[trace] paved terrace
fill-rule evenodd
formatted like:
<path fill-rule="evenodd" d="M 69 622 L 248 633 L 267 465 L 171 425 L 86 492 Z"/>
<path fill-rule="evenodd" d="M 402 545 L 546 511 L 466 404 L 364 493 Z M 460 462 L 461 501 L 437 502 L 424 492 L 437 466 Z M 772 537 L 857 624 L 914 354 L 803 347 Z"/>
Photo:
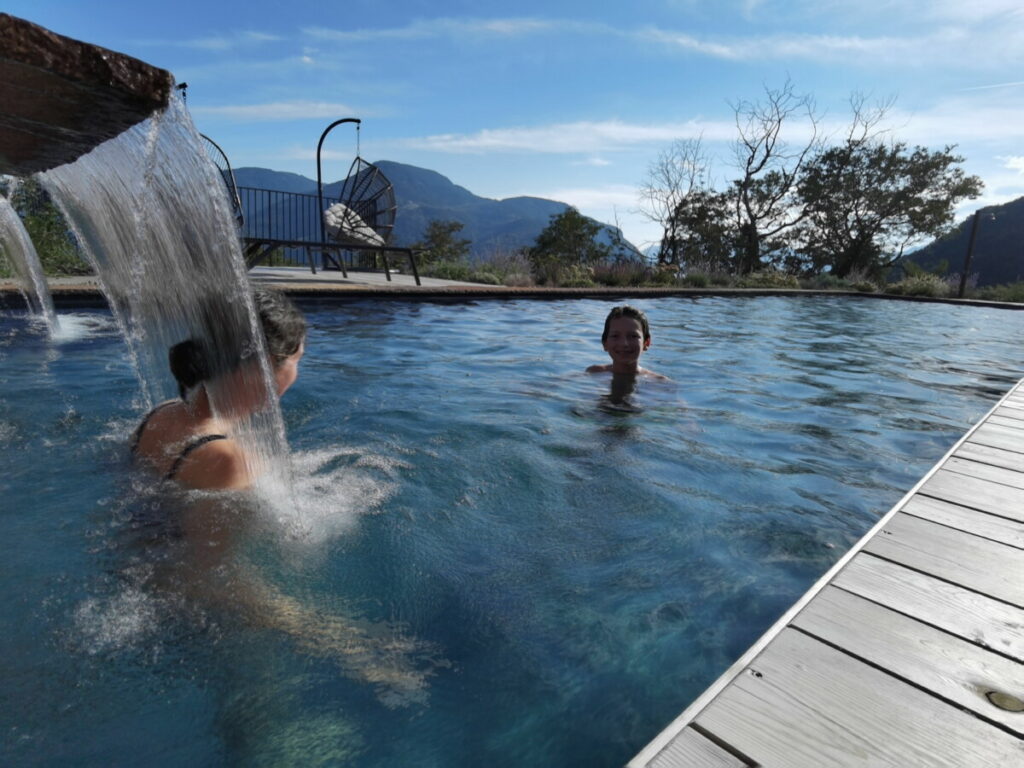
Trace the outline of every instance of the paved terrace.
<path fill-rule="evenodd" d="M 629 768 L 708 768 L 756 766 L 787 768 L 1024 766 L 1024 384 L 1022 380 L 827 574 L 731 668 L 629 763 Z"/>

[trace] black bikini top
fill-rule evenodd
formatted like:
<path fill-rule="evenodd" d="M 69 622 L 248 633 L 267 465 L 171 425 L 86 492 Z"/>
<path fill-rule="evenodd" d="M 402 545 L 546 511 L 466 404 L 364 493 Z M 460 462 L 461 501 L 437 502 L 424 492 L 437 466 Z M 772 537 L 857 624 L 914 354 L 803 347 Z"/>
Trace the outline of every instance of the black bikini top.
<path fill-rule="evenodd" d="M 208 434 L 195 439 L 186 446 L 175 459 L 164 479 L 169 480 L 173 479 L 181 467 L 186 458 L 194 451 L 206 444 L 215 440 L 228 439 L 225 434 Z M 170 401 L 157 406 L 146 415 L 133 434 L 130 450 L 133 455 L 137 452 L 142 433 L 152 416 L 160 409 L 175 401 Z"/>
<path fill-rule="evenodd" d="M 188 444 L 177 457 L 168 472 L 165 476 L 164 480 L 172 480 L 189 454 L 207 443 L 217 440 L 227 439 L 227 436 L 223 434 L 209 434 L 200 437 Z"/>

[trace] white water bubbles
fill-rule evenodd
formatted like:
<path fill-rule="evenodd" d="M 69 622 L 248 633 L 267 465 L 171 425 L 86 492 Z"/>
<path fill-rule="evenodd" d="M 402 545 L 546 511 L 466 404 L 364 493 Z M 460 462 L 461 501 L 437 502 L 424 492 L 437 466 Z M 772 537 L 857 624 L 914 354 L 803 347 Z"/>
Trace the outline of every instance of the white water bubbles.
<path fill-rule="evenodd" d="M 363 516 L 380 512 L 400 485 L 401 473 L 411 466 L 400 460 L 353 446 L 337 445 L 311 450 L 294 452 L 291 456 L 294 496 L 281 486 L 265 480 L 258 485 L 258 494 L 268 502 L 271 524 L 278 527 L 290 549 L 298 549 L 306 554 L 352 531 Z"/>

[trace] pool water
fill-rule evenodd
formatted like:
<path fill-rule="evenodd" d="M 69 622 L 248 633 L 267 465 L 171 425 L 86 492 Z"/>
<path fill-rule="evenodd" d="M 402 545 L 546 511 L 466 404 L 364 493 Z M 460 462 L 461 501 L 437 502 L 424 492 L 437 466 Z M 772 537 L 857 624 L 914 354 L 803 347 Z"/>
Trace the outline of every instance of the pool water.
<path fill-rule="evenodd" d="M 137 478 L 127 480 L 125 439 L 145 408 L 116 326 L 103 312 L 61 312 L 62 339 L 50 341 L 39 324 L 15 312 L 0 316 L 1 507 L 0 762 L 65 765 L 621 766 L 722 672 L 890 507 L 1024 374 L 1024 312 L 863 298 L 636 299 L 652 320 L 653 345 L 643 362 L 673 381 L 642 381 L 625 403 L 609 397 L 610 376 L 581 374 L 586 365 L 607 361 L 598 339 L 610 301 L 495 301 L 448 304 L 362 301 L 305 304 L 311 329 L 299 379 L 283 400 L 299 500 L 293 507 L 279 501 L 247 553 L 271 583 L 301 603 L 356 627 L 409 679 L 382 683 L 358 668 L 366 658 L 341 660 L 295 638 L 142 589 L 117 565 L 126 511 L 143 502 Z"/>

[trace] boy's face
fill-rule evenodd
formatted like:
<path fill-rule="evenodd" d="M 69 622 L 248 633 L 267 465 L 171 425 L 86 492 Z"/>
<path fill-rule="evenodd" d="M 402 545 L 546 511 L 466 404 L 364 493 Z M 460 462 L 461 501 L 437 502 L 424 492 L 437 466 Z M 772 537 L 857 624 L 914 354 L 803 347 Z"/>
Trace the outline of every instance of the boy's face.
<path fill-rule="evenodd" d="M 644 338 L 642 326 L 639 320 L 629 317 L 619 317 L 611 320 L 609 324 L 608 333 L 603 345 L 614 363 L 629 365 L 636 363 L 642 352 L 650 346 L 650 338 Z"/>

